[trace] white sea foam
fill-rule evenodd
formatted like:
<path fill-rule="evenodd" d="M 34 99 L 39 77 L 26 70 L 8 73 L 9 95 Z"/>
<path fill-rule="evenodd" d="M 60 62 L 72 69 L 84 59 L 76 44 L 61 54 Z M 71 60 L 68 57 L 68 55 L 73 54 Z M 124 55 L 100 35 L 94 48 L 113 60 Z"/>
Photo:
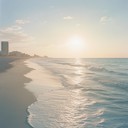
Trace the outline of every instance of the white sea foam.
<path fill-rule="evenodd" d="M 47 70 L 40 66 L 35 63 L 33 63 L 29 61 L 27 61 L 27 65 L 32 68 L 34 69 L 36 69 L 27 74 L 24 76 L 31 78 L 32 80 L 31 82 L 26 84 L 26 88 L 34 94 L 37 99 L 37 102 L 34 103 L 30 106 L 29 106 L 28 110 L 30 114 L 28 119 L 30 124 L 33 126 L 37 124 L 37 121 L 40 125 L 40 121 L 38 121 L 39 118 L 43 118 L 41 117 L 39 117 L 41 110 L 42 106 L 42 102 L 45 101 L 46 103 L 46 104 L 43 105 L 47 105 L 47 103 L 52 97 L 55 101 L 55 98 L 57 98 L 57 100 L 62 100 L 62 98 L 60 96 L 63 95 L 64 92 L 59 91 L 60 95 L 59 93 L 59 97 L 58 96 L 56 97 L 56 92 L 54 91 L 59 90 L 60 90 L 64 87 L 62 85 L 61 87 L 59 80 L 55 77 L 49 72 Z M 47 115 L 50 112 L 47 111 L 48 113 L 44 113 Z M 43 106 L 46 107 L 46 111 L 47 110 L 47 106 Z M 41 126 L 39 125 L 39 127 L 43 127 Z M 63 98 L 65 98 L 64 96 Z M 35 121 L 36 119 L 36 123 Z"/>

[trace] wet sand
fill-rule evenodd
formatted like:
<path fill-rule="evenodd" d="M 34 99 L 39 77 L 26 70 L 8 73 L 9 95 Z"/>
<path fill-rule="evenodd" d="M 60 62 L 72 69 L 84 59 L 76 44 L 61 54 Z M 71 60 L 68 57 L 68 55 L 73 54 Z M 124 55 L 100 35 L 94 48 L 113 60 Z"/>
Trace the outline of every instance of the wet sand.
<path fill-rule="evenodd" d="M 0 127 L 3 128 L 31 128 L 27 122 L 27 115 L 28 117 L 27 107 L 32 104 L 35 100 L 35 97 L 28 91 L 24 88 L 24 83 L 27 83 L 31 81 L 32 80 L 27 78 L 23 75 L 31 71 L 32 69 L 29 68 L 24 65 L 24 59 L 6 58 L 1 58 L 0 56 Z M 10 63 L 11 61 L 11 65 Z"/>

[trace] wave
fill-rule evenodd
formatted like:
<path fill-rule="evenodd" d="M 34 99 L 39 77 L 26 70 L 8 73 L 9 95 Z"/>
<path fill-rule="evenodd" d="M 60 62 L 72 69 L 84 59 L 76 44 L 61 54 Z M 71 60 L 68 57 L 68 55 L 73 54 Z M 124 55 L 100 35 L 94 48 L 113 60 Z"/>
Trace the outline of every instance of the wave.
<path fill-rule="evenodd" d="M 47 64 L 51 66 L 51 65 L 53 66 L 55 65 L 53 64 L 58 64 L 56 65 L 55 66 L 59 65 L 58 66 L 59 68 L 60 64 L 62 66 L 67 66 L 76 67 L 81 68 L 79 67 L 83 68 L 88 69 L 86 70 L 93 71 L 89 74 L 94 73 L 110 73 L 123 76 L 128 76 L 128 74 L 126 71 L 126 73 L 124 72 L 116 71 L 116 69 L 112 69 L 111 67 L 116 67 L 117 65 L 118 64 L 114 65 L 116 64 L 110 64 L 110 65 L 106 67 L 105 65 L 103 66 L 99 64 L 96 65 L 96 64 L 88 62 L 84 62 L 78 63 L 80 64 L 75 63 L 74 59 L 71 61 L 68 60 L 70 62 L 65 62 L 66 60 L 65 61 L 61 59 L 60 60 L 56 59 L 47 59 L 49 60 L 45 60 L 47 61 L 42 65 L 42 60 L 39 61 L 41 62 L 38 61 L 39 64 L 48 68 Z M 123 69 L 121 70 L 127 71 L 127 70 L 127 68 L 123 67 Z"/>
<path fill-rule="evenodd" d="M 127 76 L 126 77 L 127 72 L 122 71 L 112 67 L 104 65 L 84 62 L 81 64 L 76 64 L 72 61 L 64 62 L 66 61 L 61 59 L 56 60 L 52 59 L 44 60 L 40 59 L 40 60 L 36 59 L 31 61 L 33 62 L 28 66 L 35 69 L 29 74 L 26 76 L 32 79 L 32 82 L 26 85 L 26 88 L 32 92 L 36 97 L 37 101 L 28 107 L 28 111 L 30 114 L 28 120 L 29 124 L 35 128 L 40 128 L 44 127 L 53 128 L 62 127 L 67 128 L 71 127 L 72 128 L 84 127 L 89 128 L 99 128 L 103 127 L 104 128 L 113 127 L 115 128 L 128 126 L 126 122 L 128 116 L 127 111 L 128 111 L 127 106 L 128 105 L 127 98 L 128 85 Z M 124 120 L 124 124 L 122 123 Z"/>

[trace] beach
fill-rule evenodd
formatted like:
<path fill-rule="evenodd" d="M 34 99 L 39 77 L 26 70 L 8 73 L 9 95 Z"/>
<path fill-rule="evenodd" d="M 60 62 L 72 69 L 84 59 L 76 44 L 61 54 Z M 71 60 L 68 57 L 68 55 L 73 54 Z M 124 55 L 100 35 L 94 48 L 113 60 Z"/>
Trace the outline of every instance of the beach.
<path fill-rule="evenodd" d="M 0 57 L 0 127 L 5 128 L 31 128 L 27 122 L 27 118 L 29 114 L 27 111 L 28 106 L 32 104 L 35 100 L 35 97 L 29 91 L 24 88 L 25 84 L 31 81 L 32 80 L 27 78 L 23 75 L 31 71 L 33 69 L 31 69 L 26 66 L 25 67 L 24 61 L 27 59 L 20 59 L 5 57 Z"/>
<path fill-rule="evenodd" d="M 128 69 L 127 67 L 128 63 L 128 59 L 78 59 L 56 58 L 35 58 L 29 59 L 9 58 L 5 57 L 0 59 L 0 124 L 0 128 L 31 128 L 31 126 L 34 128 L 100 128 L 128 128 L 128 107 L 128 99 L 127 101 L 128 93 L 127 94 L 128 87 Z"/>

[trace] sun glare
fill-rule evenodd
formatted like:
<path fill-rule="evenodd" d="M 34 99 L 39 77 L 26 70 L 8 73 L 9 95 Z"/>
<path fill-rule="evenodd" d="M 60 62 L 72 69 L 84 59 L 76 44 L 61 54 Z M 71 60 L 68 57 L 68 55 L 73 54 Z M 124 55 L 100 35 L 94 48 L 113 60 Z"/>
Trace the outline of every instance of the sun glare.
<path fill-rule="evenodd" d="M 73 37 L 69 39 L 67 44 L 69 49 L 73 51 L 78 52 L 83 51 L 85 48 L 85 41 L 82 37 L 76 36 L 74 37 Z"/>

